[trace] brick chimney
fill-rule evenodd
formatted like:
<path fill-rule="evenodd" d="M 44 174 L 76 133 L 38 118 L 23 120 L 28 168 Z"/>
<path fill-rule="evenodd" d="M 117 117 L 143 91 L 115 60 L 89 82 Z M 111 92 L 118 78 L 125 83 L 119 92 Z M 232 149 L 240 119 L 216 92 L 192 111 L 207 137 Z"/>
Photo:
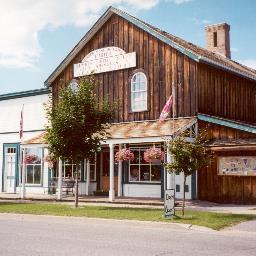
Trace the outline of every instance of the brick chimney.
<path fill-rule="evenodd" d="M 230 34 L 229 36 L 230 26 L 226 23 L 219 23 L 221 24 L 216 24 L 210 25 L 205 27 L 206 35 L 206 49 L 213 52 L 223 55 L 228 58 L 231 58 L 230 43 Z"/>

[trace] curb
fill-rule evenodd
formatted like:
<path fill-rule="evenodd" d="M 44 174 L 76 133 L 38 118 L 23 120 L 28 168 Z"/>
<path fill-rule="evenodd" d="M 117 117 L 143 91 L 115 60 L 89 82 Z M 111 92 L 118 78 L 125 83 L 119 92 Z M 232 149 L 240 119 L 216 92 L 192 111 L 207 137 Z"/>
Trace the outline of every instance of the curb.
<path fill-rule="evenodd" d="M 90 200 L 79 199 L 79 202 L 83 203 L 87 203 L 106 204 L 119 204 L 126 205 L 124 204 L 131 205 L 152 206 L 164 206 L 164 203 L 152 202 L 145 203 L 143 202 L 123 202 L 117 201 L 109 202 L 107 199 L 106 201 Z M 74 199 L 65 199 L 65 198 L 61 200 L 56 199 L 52 199 L 38 198 L 37 199 L 33 198 L 19 199 L 21 198 L 6 198 L 0 197 L 0 200 L 5 201 L 11 201 L 28 202 L 26 201 L 37 202 L 74 202 Z"/>

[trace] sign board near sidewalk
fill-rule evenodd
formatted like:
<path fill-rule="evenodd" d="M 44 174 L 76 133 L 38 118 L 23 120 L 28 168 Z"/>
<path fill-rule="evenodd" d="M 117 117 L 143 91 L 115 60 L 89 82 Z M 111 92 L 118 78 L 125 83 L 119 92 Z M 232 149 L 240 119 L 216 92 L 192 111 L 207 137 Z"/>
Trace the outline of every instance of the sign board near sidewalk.
<path fill-rule="evenodd" d="M 165 189 L 164 204 L 164 213 L 165 217 L 170 217 L 175 215 L 175 190 L 173 189 L 167 189 L 166 191 Z"/>

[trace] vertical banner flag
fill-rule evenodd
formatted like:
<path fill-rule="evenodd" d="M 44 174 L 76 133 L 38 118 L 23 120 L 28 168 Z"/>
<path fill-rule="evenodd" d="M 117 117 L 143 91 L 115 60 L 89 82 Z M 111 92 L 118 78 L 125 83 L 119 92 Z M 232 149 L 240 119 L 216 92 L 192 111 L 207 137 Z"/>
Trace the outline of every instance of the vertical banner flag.
<path fill-rule="evenodd" d="M 23 104 L 22 109 L 20 115 L 20 129 L 19 134 L 21 140 L 23 136 L 23 114 L 24 106 Z"/>
<path fill-rule="evenodd" d="M 167 117 L 173 104 L 173 95 L 171 95 L 165 105 L 163 109 L 159 118 L 160 123 L 161 122 L 165 122 L 164 121 Z"/>

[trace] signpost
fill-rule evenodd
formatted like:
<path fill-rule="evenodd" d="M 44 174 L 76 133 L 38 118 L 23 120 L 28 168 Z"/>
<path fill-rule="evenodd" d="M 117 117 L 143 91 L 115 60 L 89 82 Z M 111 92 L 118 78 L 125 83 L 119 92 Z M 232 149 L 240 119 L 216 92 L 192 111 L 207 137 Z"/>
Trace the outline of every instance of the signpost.
<path fill-rule="evenodd" d="M 165 217 L 171 217 L 175 215 L 175 190 L 173 189 L 167 189 L 166 191 L 165 189 L 164 204 L 164 213 Z"/>

